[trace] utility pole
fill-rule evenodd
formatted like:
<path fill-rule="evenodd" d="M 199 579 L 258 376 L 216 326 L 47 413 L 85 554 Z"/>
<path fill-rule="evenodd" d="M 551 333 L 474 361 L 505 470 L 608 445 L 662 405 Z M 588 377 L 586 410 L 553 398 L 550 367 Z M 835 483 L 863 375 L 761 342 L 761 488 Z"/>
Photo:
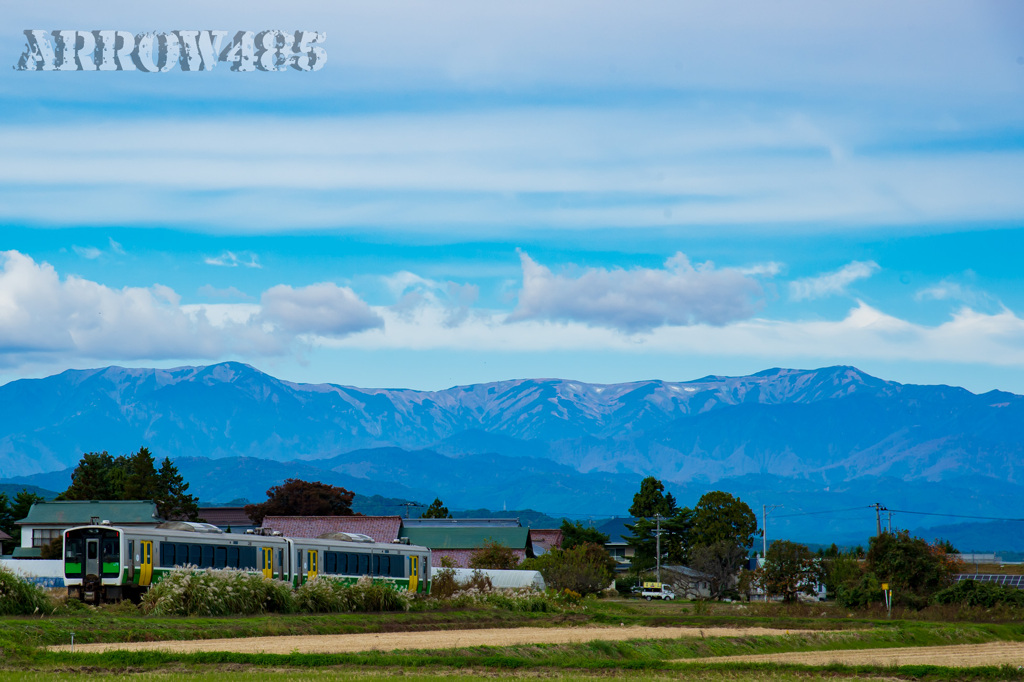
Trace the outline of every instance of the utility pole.
<path fill-rule="evenodd" d="M 405 512 L 406 519 L 410 519 L 410 507 L 420 507 L 423 505 L 413 502 L 405 502 L 407 503 L 402 503 L 398 506 L 406 506 L 406 514 Z"/>
<path fill-rule="evenodd" d="M 660 522 L 661 516 L 659 512 L 655 516 L 657 525 L 656 534 L 656 555 L 657 577 L 657 582 L 661 583 L 660 564 L 661 555 L 660 548 Z"/>
<path fill-rule="evenodd" d="M 766 523 L 767 513 L 770 511 L 783 506 L 784 505 L 763 505 L 762 535 L 763 539 L 763 547 L 762 558 L 766 558 L 767 546 L 767 540 Z"/>
<path fill-rule="evenodd" d="M 875 503 L 874 505 L 868 505 L 874 507 L 876 511 L 876 525 L 877 531 L 876 535 L 879 536 L 882 534 L 882 529 L 880 513 L 882 511 L 889 511 L 879 503 Z"/>

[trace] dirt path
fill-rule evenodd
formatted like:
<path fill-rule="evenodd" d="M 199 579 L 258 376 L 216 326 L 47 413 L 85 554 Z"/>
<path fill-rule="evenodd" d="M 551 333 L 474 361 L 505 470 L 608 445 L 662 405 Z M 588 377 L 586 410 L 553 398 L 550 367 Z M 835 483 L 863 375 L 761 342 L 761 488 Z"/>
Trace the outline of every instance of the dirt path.
<path fill-rule="evenodd" d="M 789 663 L 812 665 L 827 665 L 833 663 L 849 665 L 931 665 L 955 667 L 1014 665 L 1024 665 L 1024 643 L 1010 642 L 996 642 L 981 644 L 925 647 L 887 648 L 864 650 L 797 652 L 695 659 L 681 659 L 677 662 L 756 662 Z"/>
<path fill-rule="evenodd" d="M 250 653 L 343 653 L 365 651 L 389 651 L 399 649 L 441 649 L 480 646 L 502 646 L 535 643 L 555 644 L 584 642 L 597 640 L 616 641 L 632 639 L 663 639 L 685 637 L 726 637 L 797 634 L 822 631 L 742 628 L 624 627 L 596 627 L 487 629 L 310 636 L 290 636 L 150 642 L 76 644 L 75 652 L 99 652 L 113 650 L 154 650 L 185 653 L 215 651 Z M 70 651 L 70 645 L 49 647 L 55 651 Z"/>

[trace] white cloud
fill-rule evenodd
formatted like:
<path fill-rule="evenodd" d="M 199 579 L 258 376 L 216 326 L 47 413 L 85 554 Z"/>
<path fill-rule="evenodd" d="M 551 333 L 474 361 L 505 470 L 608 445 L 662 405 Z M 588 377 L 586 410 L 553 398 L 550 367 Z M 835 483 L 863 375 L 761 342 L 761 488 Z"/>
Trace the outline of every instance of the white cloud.
<path fill-rule="evenodd" d="M 0 364 L 14 365 L 28 358 L 52 357 L 71 363 L 78 359 L 122 360 L 187 358 L 194 359 L 220 359 L 229 355 L 250 354 L 256 357 L 285 354 L 302 343 L 298 336 L 309 333 L 335 337 L 383 325 L 383 320 L 349 289 L 325 283 L 297 289 L 281 285 L 264 292 L 261 306 L 244 304 L 182 305 L 180 295 L 164 285 L 115 289 L 74 275 L 62 279 L 49 263 L 37 263 L 30 257 L 15 251 L 0 252 Z"/>
<path fill-rule="evenodd" d="M 870 261 L 865 262 L 854 261 L 837 270 L 814 277 L 797 280 L 790 283 L 790 298 L 795 301 L 817 299 L 840 294 L 846 294 L 848 286 L 855 281 L 869 277 L 880 269 L 877 263 Z"/>
<path fill-rule="evenodd" d="M 606 351 L 626 354 L 662 354 L 667 356 L 763 358 L 767 364 L 781 358 L 801 358 L 805 361 L 856 363 L 866 360 L 957 363 L 1024 367 L 1024 320 L 1005 308 L 991 315 L 964 308 L 939 325 L 920 325 L 884 313 L 861 302 L 840 320 L 786 321 L 753 318 L 719 326 L 704 324 L 659 327 L 644 334 L 630 334 L 606 327 L 596 327 L 581 321 L 526 320 L 510 323 L 502 311 L 478 311 L 463 324 L 453 328 L 446 323 L 448 313 L 443 306 L 421 306 L 409 317 L 390 309 L 378 310 L 385 321 L 383 328 L 355 334 L 343 339 L 318 339 L 313 343 L 330 348 L 354 348 L 370 350 L 445 350 L 457 352 L 530 353 Z"/>
<path fill-rule="evenodd" d="M 99 258 L 103 255 L 103 251 L 95 247 L 81 247 L 73 244 L 72 250 L 81 257 L 90 260 L 94 260 Z"/>
<path fill-rule="evenodd" d="M 681 251 L 665 261 L 664 269 L 635 268 L 630 270 L 587 268 L 575 276 L 554 274 L 550 269 L 535 262 L 524 252 L 520 252 L 523 280 L 517 308 L 508 318 L 509 322 L 528 320 L 574 321 L 623 330 L 630 333 L 649 330 L 664 325 L 723 324 L 752 315 L 761 292 L 760 283 L 738 270 L 730 268 L 718 269 L 709 261 L 693 266 Z"/>
<path fill-rule="evenodd" d="M 349 287 L 340 287 L 333 283 L 325 282 L 297 288 L 286 285 L 277 285 L 264 292 L 261 297 L 262 319 L 280 327 L 293 334 L 314 334 L 324 336 L 341 336 L 368 329 L 381 328 L 384 323 L 383 319 L 364 302 Z"/>
<path fill-rule="evenodd" d="M 238 289 L 237 287 L 231 286 L 224 288 L 217 288 L 208 284 L 201 287 L 197 290 L 200 295 L 209 298 L 228 300 L 252 300 L 252 297 Z"/>
<path fill-rule="evenodd" d="M 203 258 L 205 264 L 224 267 L 234 267 L 243 266 L 258 269 L 262 267 L 256 254 L 249 252 L 236 253 L 231 251 L 224 251 L 219 256 Z"/>
<path fill-rule="evenodd" d="M 922 289 L 916 292 L 914 297 L 916 301 L 932 300 L 937 301 L 956 301 L 976 309 L 992 310 L 1002 306 L 996 297 L 970 283 L 957 281 L 951 278 L 946 278 L 933 285 Z M 964 276 L 970 281 L 975 279 L 975 274 L 969 270 Z"/>

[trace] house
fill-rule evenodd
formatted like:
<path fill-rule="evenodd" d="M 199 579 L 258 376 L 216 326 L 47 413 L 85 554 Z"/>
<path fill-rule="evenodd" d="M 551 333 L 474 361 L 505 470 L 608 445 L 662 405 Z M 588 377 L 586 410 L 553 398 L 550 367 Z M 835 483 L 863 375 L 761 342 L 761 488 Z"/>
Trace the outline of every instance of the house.
<path fill-rule="evenodd" d="M 328 533 L 342 532 L 370 536 L 375 542 L 392 543 L 401 536 L 403 520 L 400 516 L 266 516 L 261 527 L 279 532 L 286 537 L 315 538 Z"/>
<path fill-rule="evenodd" d="M 216 526 L 222 530 L 237 533 L 244 533 L 249 530 L 257 527 L 245 513 L 244 507 L 207 507 L 198 509 L 198 517 L 206 522 Z"/>
<path fill-rule="evenodd" d="M 561 529 L 534 529 L 530 529 L 530 539 L 533 550 L 536 556 L 540 556 L 554 549 L 561 547 L 563 537 Z"/>
<path fill-rule="evenodd" d="M 443 557 L 449 557 L 456 567 L 468 568 L 473 554 L 490 542 L 497 543 L 510 548 L 520 561 L 535 556 L 530 541 L 530 529 L 518 527 L 485 527 L 456 525 L 452 524 L 445 527 L 420 526 L 420 527 L 403 527 L 401 537 L 407 538 L 410 544 L 428 547 L 432 551 L 431 566 L 441 567 Z"/>
<path fill-rule="evenodd" d="M 629 517 L 616 517 L 609 520 L 596 527 L 598 531 L 609 536 L 609 541 L 605 545 L 606 549 L 616 562 L 616 572 L 626 572 L 630 569 L 632 560 L 635 553 L 635 548 L 629 545 L 626 538 L 632 537 L 632 532 L 625 526 L 634 524 L 640 519 Z"/>
<path fill-rule="evenodd" d="M 711 583 L 712 577 L 689 567 L 680 565 L 661 565 L 662 581 L 672 585 L 676 594 L 685 599 L 706 599 L 711 597 Z"/>
<path fill-rule="evenodd" d="M 93 501 L 50 501 L 33 503 L 26 518 L 14 522 L 22 529 L 22 545 L 14 550 L 14 558 L 39 558 L 41 548 L 62 535 L 65 529 L 77 526 L 108 522 L 114 526 L 141 527 L 154 527 L 164 520 L 158 516 L 156 503 L 151 501 Z"/>

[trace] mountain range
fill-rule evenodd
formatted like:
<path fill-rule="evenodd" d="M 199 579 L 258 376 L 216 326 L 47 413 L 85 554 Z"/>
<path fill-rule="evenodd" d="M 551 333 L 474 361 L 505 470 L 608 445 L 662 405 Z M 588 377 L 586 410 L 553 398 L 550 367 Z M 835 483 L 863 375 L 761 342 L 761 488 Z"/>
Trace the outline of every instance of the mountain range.
<path fill-rule="evenodd" d="M 738 493 L 759 513 L 762 505 L 786 505 L 769 517 L 769 532 L 835 533 L 874 530 L 876 501 L 896 510 L 903 527 L 916 527 L 929 518 L 908 512 L 1023 518 L 1024 396 L 996 391 L 978 395 L 957 387 L 906 385 L 875 378 L 849 366 L 811 370 L 773 369 L 742 377 L 709 376 L 689 382 L 646 381 L 604 385 L 557 379 L 524 379 L 424 391 L 285 382 L 238 362 L 203 367 L 73 370 L 42 379 L 18 380 L 0 387 L 0 478 L 57 490 L 85 451 L 128 453 L 145 444 L 158 458 L 170 456 L 203 500 L 223 502 L 235 498 L 263 499 L 266 488 L 287 477 L 316 478 L 360 492 L 427 501 L 438 495 L 452 508 L 532 508 L 557 516 L 623 515 L 643 476 L 655 475 L 687 505 L 709 488 Z"/>

